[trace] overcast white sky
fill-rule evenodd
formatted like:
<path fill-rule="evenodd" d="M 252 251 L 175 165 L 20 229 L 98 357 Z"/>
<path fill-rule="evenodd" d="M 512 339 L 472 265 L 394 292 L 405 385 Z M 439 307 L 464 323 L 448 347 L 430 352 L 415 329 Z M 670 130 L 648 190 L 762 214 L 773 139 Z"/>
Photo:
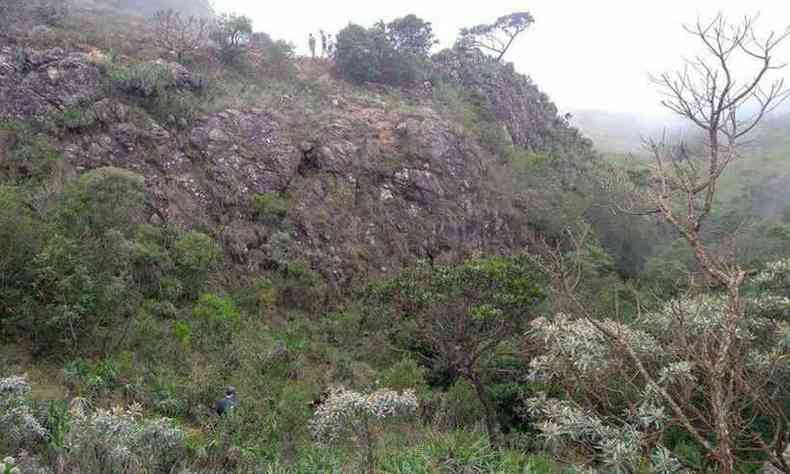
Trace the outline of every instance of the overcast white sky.
<path fill-rule="evenodd" d="M 578 109 L 598 109 L 614 112 L 638 113 L 647 117 L 662 114 L 655 89 L 648 80 L 648 74 L 672 70 L 680 65 L 680 54 L 692 55 L 698 46 L 681 28 L 681 24 L 692 22 L 700 15 L 709 17 L 720 11 L 732 18 L 760 12 L 760 28 L 784 30 L 790 22 L 790 1 L 786 0 L 515 0 L 465 0 L 447 1 L 425 0 L 322 0 L 283 0 L 272 2 L 257 0 L 216 0 L 217 10 L 245 13 L 253 18 L 255 29 L 294 43 L 301 54 L 306 54 L 308 33 L 322 29 L 334 33 L 351 22 L 368 26 L 380 19 L 388 20 L 411 13 L 432 22 L 441 47 L 451 46 L 460 27 L 491 21 L 504 14 L 524 10 L 530 11 L 537 21 L 509 53 L 508 59 L 514 62 L 518 70 L 531 76 L 538 85 L 549 94 L 562 111 Z M 790 61 L 790 47 L 780 54 Z"/>

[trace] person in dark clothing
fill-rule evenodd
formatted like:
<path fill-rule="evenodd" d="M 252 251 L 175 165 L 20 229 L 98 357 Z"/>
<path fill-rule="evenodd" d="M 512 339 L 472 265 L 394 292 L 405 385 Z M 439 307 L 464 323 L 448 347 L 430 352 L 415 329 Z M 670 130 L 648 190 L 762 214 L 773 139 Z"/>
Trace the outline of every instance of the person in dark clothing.
<path fill-rule="evenodd" d="M 232 412 L 238 403 L 234 386 L 228 386 L 226 390 L 226 394 L 224 398 L 216 401 L 215 405 L 215 409 L 218 415 L 223 415 Z"/>

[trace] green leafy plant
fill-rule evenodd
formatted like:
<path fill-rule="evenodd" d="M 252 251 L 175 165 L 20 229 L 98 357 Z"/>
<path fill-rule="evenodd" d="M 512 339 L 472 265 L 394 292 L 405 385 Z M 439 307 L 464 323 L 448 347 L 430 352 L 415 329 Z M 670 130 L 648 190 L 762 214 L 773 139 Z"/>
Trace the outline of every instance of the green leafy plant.
<path fill-rule="evenodd" d="M 270 225 L 276 225 L 280 224 L 287 214 L 290 207 L 290 203 L 288 199 L 277 193 L 256 194 L 253 199 L 253 206 L 256 218 L 263 223 Z"/>
<path fill-rule="evenodd" d="M 179 236 L 173 246 L 173 255 L 177 273 L 184 285 L 184 289 L 189 296 L 197 296 L 204 288 L 208 275 L 218 264 L 221 260 L 220 250 L 215 241 L 205 234 L 195 231 L 190 231 Z"/>
<path fill-rule="evenodd" d="M 88 129 L 97 123 L 97 118 L 94 112 L 89 108 L 78 106 L 70 106 L 72 107 L 67 107 L 57 113 L 54 117 L 55 124 L 68 131 L 79 131 Z"/>
<path fill-rule="evenodd" d="M 389 311 L 391 324 L 402 334 L 392 334 L 393 338 L 408 346 L 421 348 L 424 356 L 428 357 L 435 367 L 458 374 L 471 383 L 484 410 L 486 426 L 492 444 L 497 445 L 500 439 L 500 430 L 495 407 L 487 387 L 488 379 L 485 363 L 508 335 L 518 333 L 531 320 L 530 313 L 544 297 L 542 278 L 527 257 L 475 259 L 459 266 L 431 266 L 424 264 L 406 271 L 396 279 L 370 287 L 369 294 L 375 311 Z"/>
<path fill-rule="evenodd" d="M 145 98 L 161 95 L 165 93 L 167 89 L 175 85 L 175 78 L 171 69 L 166 64 L 154 61 L 150 61 L 124 66 L 118 66 L 111 69 L 109 75 L 112 86 L 118 90 L 124 93 Z"/>

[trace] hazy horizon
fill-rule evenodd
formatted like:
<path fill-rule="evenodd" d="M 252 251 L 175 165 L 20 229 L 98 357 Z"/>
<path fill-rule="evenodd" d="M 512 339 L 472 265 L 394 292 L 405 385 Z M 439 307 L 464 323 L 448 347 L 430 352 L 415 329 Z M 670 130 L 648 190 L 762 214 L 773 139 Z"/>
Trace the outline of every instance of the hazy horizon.
<path fill-rule="evenodd" d="M 253 18 L 256 30 L 264 31 L 276 38 L 294 42 L 299 54 L 307 54 L 307 34 L 321 29 L 335 33 L 350 22 L 369 26 L 380 19 L 389 20 L 412 12 L 432 23 L 441 48 L 452 46 L 460 27 L 493 21 L 497 17 L 514 11 L 527 10 L 534 15 L 536 22 L 507 55 L 519 71 L 532 77 L 538 86 L 547 93 L 563 112 L 594 110 L 620 114 L 637 114 L 647 120 L 665 119 L 667 114 L 660 105 L 656 87 L 649 82 L 649 75 L 674 70 L 681 64 L 683 54 L 695 54 L 700 46 L 682 28 L 682 24 L 694 22 L 698 16 L 708 19 L 720 11 L 733 20 L 747 14 L 761 13 L 757 31 L 784 30 L 790 22 L 790 5 L 768 0 L 754 0 L 746 7 L 736 0 L 666 1 L 662 3 L 623 1 L 594 2 L 543 0 L 528 2 L 501 0 L 467 4 L 407 0 L 371 3 L 354 0 L 317 3 L 303 0 L 294 0 L 273 6 L 250 0 L 215 0 L 217 11 L 240 11 Z M 779 54 L 790 62 L 790 48 L 786 47 Z"/>

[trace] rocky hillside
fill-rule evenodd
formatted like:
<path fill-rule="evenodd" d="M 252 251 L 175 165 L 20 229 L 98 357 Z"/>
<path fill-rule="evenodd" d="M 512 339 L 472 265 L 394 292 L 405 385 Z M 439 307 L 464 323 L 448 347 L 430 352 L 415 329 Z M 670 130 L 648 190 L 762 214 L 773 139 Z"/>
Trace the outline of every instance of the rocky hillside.
<path fill-rule="evenodd" d="M 110 52 L 94 48 L 38 50 L 7 42 L 0 50 L 0 122 L 29 122 L 53 141 L 59 155 L 60 179 L 105 166 L 128 169 L 145 177 L 150 222 L 207 230 L 220 240 L 233 262 L 250 273 L 275 266 L 281 253 L 297 254 L 334 284 L 342 287 L 357 277 L 386 273 L 420 257 L 451 261 L 478 251 L 514 249 L 522 245 L 529 221 L 508 212 L 512 204 L 488 177 L 493 168 L 508 167 L 500 152 L 515 149 L 591 157 L 590 144 L 557 115 L 557 109 L 530 81 L 507 66 L 481 67 L 481 62 L 446 51 L 440 55 L 441 75 L 457 86 L 450 97 L 448 85 L 430 85 L 410 92 L 381 86 L 352 86 L 333 77 L 329 64 L 304 60 L 297 64 L 296 78 L 310 102 L 292 92 L 268 93 L 245 103 L 201 108 L 182 117 L 149 105 L 160 95 L 198 103 L 205 100 L 206 79 L 173 62 L 110 58 Z M 19 138 L 7 130 L 0 135 L 0 166 L 18 175 L 27 173 L 31 164 L 12 160 Z M 490 120 L 488 134 L 470 130 L 471 126 Z M 145 74 L 156 75 L 154 83 L 145 86 Z"/>

